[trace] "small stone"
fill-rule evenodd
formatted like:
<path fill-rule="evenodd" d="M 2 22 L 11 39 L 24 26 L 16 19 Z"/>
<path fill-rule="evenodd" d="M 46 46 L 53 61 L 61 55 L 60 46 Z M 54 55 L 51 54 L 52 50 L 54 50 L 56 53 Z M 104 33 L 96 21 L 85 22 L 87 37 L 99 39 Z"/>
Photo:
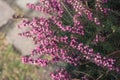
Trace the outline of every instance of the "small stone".
<path fill-rule="evenodd" d="M 6 37 L 9 43 L 11 43 L 16 49 L 22 53 L 22 55 L 27 55 L 31 54 L 31 52 L 35 47 L 35 45 L 33 41 L 31 41 L 33 40 L 25 37 L 23 37 L 18 35 L 18 33 L 22 32 L 21 29 L 20 29 L 16 26 L 19 24 L 14 25 L 15 27 L 8 32 Z"/>

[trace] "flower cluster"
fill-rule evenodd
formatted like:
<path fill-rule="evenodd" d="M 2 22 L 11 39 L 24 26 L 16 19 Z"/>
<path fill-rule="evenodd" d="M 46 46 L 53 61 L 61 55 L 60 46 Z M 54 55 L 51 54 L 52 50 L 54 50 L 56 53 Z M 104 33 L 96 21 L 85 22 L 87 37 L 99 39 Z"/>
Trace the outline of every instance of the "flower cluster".
<path fill-rule="evenodd" d="M 96 64 L 98 66 L 100 66 L 104 68 L 107 68 L 108 70 L 119 71 L 119 68 L 115 66 L 115 60 L 111 58 L 108 58 L 103 56 L 98 52 L 96 52 L 91 48 L 87 45 L 83 44 L 83 42 L 79 41 L 78 37 L 74 36 L 75 35 L 83 37 L 85 36 L 85 30 L 84 32 L 85 26 L 83 26 L 83 25 L 81 17 L 85 15 L 87 16 L 88 20 L 96 24 L 97 26 L 101 24 L 98 18 L 94 16 L 92 11 L 85 5 L 83 0 L 65 0 L 67 1 L 59 0 L 39 0 L 40 3 L 36 5 L 37 4 L 27 4 L 27 6 L 31 9 L 39 11 L 46 13 L 50 15 L 50 17 L 46 18 L 40 17 L 36 17 L 31 20 L 25 18 L 19 26 L 19 28 L 24 28 L 22 27 L 28 28 L 27 31 L 20 33 L 20 35 L 27 37 L 32 38 L 37 46 L 36 47 L 29 56 L 23 56 L 22 59 L 23 63 L 27 63 L 32 64 L 43 66 L 47 66 L 47 65 L 52 63 L 53 64 L 57 62 L 64 62 L 74 66 L 78 66 L 81 62 L 84 59 Z M 70 74 L 64 69 L 60 69 L 53 73 L 51 75 L 54 80 L 71 80 L 70 78 Z M 67 4 L 71 5 L 74 10 L 74 13 L 71 15 L 69 12 L 67 16 L 70 16 L 72 20 L 73 25 L 65 25 L 62 20 L 63 16 L 63 15 L 66 11 L 67 13 L 65 5 L 67 5 Z M 96 0 L 97 6 L 99 9 L 101 7 L 100 2 L 104 3 L 107 1 Z M 50 59 L 44 59 L 43 56 L 50 56 Z M 96 42 L 98 42 L 98 35 L 96 35 Z"/>
<path fill-rule="evenodd" d="M 41 3 L 37 5 L 29 3 L 27 4 L 28 8 L 38 11 L 39 11 L 49 14 L 54 15 L 58 14 L 57 15 L 62 17 L 63 9 L 61 3 L 60 5 L 60 0 L 40 0 L 39 2 Z"/>
<path fill-rule="evenodd" d="M 96 2 L 95 6 L 97 10 L 99 10 L 105 14 L 107 14 L 108 9 L 107 8 L 103 8 L 102 6 L 103 4 L 108 2 L 108 0 L 96 0 Z"/>
<path fill-rule="evenodd" d="M 22 61 L 25 65 L 27 63 L 37 65 L 42 66 L 46 66 L 48 64 L 48 60 L 44 60 L 40 58 L 35 58 L 35 59 L 31 57 L 27 56 L 23 56 L 25 57 L 22 57 Z"/>
<path fill-rule="evenodd" d="M 99 42 L 104 42 L 106 38 L 103 36 L 99 34 L 96 34 L 95 39 L 94 38 L 93 43 L 95 43 L 95 44 Z"/>
<path fill-rule="evenodd" d="M 85 74 L 82 78 L 81 76 L 81 80 L 89 80 L 87 76 Z"/>
<path fill-rule="evenodd" d="M 89 20 L 93 20 L 93 13 L 85 7 L 85 5 L 81 2 L 83 1 L 73 0 L 67 0 L 68 3 L 72 5 L 76 12 L 81 15 L 84 14 L 86 14 Z"/>
<path fill-rule="evenodd" d="M 55 80 L 70 80 L 71 78 L 70 79 L 70 74 L 64 69 L 58 69 L 53 73 L 51 73 L 52 78 Z"/>
<path fill-rule="evenodd" d="M 80 15 L 84 15 L 85 14 L 87 16 L 88 20 L 93 21 L 96 25 L 100 25 L 100 22 L 98 18 L 97 17 L 93 17 L 93 12 L 85 6 L 85 3 L 84 5 L 82 1 L 84 0 L 77 1 L 79 0 L 67 0 L 68 3 L 72 5 L 76 12 Z"/>
<path fill-rule="evenodd" d="M 111 58 L 102 57 L 100 54 L 101 53 L 95 53 L 94 50 L 87 45 L 82 44 L 84 43 L 79 43 L 73 38 L 71 41 L 72 44 L 70 46 L 75 49 L 76 49 L 82 53 L 83 53 L 85 58 L 88 60 L 90 60 L 90 61 L 95 63 L 97 65 L 102 67 L 106 67 L 110 70 L 120 71 L 119 70 L 116 66 L 115 68 L 114 64 L 115 60 Z"/>
<path fill-rule="evenodd" d="M 73 18 L 74 26 L 64 26 L 61 20 L 60 19 L 56 19 L 56 17 L 53 17 L 52 20 L 61 30 L 65 32 L 66 31 L 70 32 L 75 34 L 84 35 L 84 32 L 83 27 L 80 23 L 80 21 L 77 21 L 76 16 L 76 14 Z"/>

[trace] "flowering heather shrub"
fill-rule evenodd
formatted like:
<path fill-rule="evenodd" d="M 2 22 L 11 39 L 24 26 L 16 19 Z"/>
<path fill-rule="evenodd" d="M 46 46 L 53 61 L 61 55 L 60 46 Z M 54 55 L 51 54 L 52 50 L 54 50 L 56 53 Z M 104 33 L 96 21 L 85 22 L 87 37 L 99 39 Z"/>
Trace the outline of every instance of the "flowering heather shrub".
<path fill-rule="evenodd" d="M 50 73 L 53 80 L 71 80 L 74 78 L 84 80 L 100 80 L 98 79 L 105 80 L 114 80 L 114 74 L 107 74 L 110 72 L 117 74 L 119 74 L 120 70 L 118 63 L 117 65 L 117 60 L 114 58 L 110 58 L 107 53 L 119 49 L 119 46 L 115 47 L 110 41 L 111 35 L 115 33 L 111 31 L 114 29 L 110 26 L 115 24 L 113 24 L 109 25 L 110 22 L 108 22 L 110 13 L 108 12 L 111 10 L 103 6 L 107 5 L 107 0 L 39 0 L 39 4 L 34 4 L 28 3 L 27 6 L 28 8 L 48 14 L 49 14 L 49 18 L 41 17 L 35 17 L 32 19 L 26 19 L 26 18 L 20 23 L 19 28 L 28 27 L 29 29 L 28 31 L 20 33 L 20 35 L 30 38 L 32 38 L 37 46 L 36 47 L 29 56 L 23 56 L 22 59 L 23 63 L 27 63 L 42 66 L 46 66 L 50 64 L 55 64 L 59 62 L 62 62 L 66 64 L 66 68 L 56 70 L 54 73 Z M 50 59 L 43 57 L 49 55 Z"/>

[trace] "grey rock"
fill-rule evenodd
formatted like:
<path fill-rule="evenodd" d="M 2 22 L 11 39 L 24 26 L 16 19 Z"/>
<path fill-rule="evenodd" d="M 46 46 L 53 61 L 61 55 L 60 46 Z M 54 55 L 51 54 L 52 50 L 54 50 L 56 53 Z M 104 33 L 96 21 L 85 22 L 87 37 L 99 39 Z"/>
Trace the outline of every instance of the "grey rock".
<path fill-rule="evenodd" d="M 16 4 L 22 9 L 25 11 L 29 11 L 29 8 L 26 7 L 26 4 L 29 3 L 37 3 L 39 1 L 37 0 L 16 0 Z"/>
<path fill-rule="evenodd" d="M 11 19 L 13 14 L 14 14 L 14 10 L 11 8 L 10 7 L 8 4 L 3 1 L 0 1 L 0 27 L 8 22 L 9 19 Z"/>
<path fill-rule="evenodd" d="M 35 47 L 36 46 L 33 41 L 34 40 L 25 37 L 19 36 L 18 33 L 23 32 L 30 29 L 27 28 L 25 29 L 26 28 L 20 29 L 17 27 L 20 22 L 17 23 L 12 23 L 14 24 L 9 26 L 9 24 L 7 28 L 8 29 L 8 27 L 13 26 L 12 28 L 8 30 L 7 35 L 7 37 L 6 35 L 7 39 L 9 42 L 10 43 L 23 55 L 27 55 L 31 54 L 31 52 Z M 33 13 L 29 13 L 29 16 L 33 17 L 37 16 L 41 17 L 45 17 L 48 18 L 49 16 L 49 15 L 39 12 L 31 12 Z"/>
<path fill-rule="evenodd" d="M 16 0 L 1 0 L 4 1 L 11 6 L 13 6 Z"/>
<path fill-rule="evenodd" d="M 35 45 L 33 41 L 32 40 L 25 37 L 20 36 L 17 34 L 23 31 L 17 27 L 18 24 L 13 25 L 16 26 L 8 32 L 6 36 L 7 39 L 9 43 L 11 43 L 18 51 L 22 53 L 22 55 L 27 55 L 31 54 L 31 52 L 35 47 Z"/>

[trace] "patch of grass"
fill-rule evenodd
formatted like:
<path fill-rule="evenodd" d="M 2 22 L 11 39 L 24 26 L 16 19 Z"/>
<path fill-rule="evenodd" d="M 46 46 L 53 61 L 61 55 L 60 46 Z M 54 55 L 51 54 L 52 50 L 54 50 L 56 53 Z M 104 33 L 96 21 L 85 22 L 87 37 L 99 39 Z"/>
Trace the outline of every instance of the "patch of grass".
<path fill-rule="evenodd" d="M 0 80 L 46 80 L 45 77 L 44 69 L 40 67 L 32 65 L 28 65 L 28 64 L 26 65 L 22 63 L 21 62 L 21 58 L 20 60 L 21 55 L 16 53 L 11 45 L 7 44 L 6 43 L 5 38 L 3 34 L 1 35 L 0 33 Z M 48 78 L 47 80 L 49 80 Z"/>

